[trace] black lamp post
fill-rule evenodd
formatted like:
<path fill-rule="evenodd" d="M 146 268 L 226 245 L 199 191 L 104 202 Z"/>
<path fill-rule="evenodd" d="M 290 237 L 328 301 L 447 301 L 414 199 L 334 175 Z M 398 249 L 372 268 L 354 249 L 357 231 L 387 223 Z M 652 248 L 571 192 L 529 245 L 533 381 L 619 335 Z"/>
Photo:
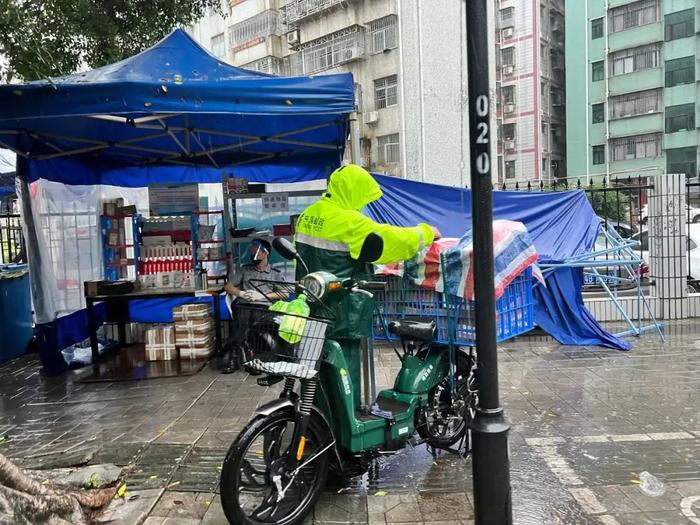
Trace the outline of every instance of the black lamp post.
<path fill-rule="evenodd" d="M 493 231 L 493 204 L 490 149 L 491 145 L 490 115 L 489 50 L 487 0 L 466 0 L 469 107 L 472 220 L 474 251 L 474 266 L 476 341 L 478 365 L 479 407 L 471 424 L 473 457 L 473 475 L 475 518 L 476 524 L 512 524 L 512 511 L 509 465 L 508 433 L 510 426 L 505 419 L 499 399 L 494 288 Z"/>

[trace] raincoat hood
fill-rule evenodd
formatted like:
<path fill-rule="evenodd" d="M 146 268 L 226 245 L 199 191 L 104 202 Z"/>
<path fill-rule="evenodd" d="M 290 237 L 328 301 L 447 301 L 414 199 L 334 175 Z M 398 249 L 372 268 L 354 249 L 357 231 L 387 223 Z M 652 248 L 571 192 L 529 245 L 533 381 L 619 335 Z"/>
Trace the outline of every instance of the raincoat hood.
<path fill-rule="evenodd" d="M 343 209 L 359 211 L 370 203 L 376 201 L 383 195 L 379 185 L 367 171 L 361 167 L 356 165 L 346 165 L 334 171 L 329 178 L 328 188 L 325 197 Z"/>

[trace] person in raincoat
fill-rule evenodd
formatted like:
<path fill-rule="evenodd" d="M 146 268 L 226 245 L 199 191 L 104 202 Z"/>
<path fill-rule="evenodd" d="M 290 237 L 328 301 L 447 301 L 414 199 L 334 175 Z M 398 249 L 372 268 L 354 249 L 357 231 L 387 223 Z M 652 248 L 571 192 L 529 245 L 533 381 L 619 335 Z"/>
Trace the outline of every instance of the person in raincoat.
<path fill-rule="evenodd" d="M 308 266 L 310 272 L 327 271 L 342 279 L 349 278 L 360 280 L 373 278 L 370 265 L 357 261 L 366 237 L 371 233 L 379 234 L 383 240 L 383 253 L 374 263 L 387 264 L 408 260 L 440 237 L 439 230 L 425 223 L 412 227 L 399 227 L 375 222 L 362 213 L 361 209 L 383 196 L 379 185 L 365 169 L 356 165 L 346 165 L 334 171 L 329 178 L 327 189 L 322 198 L 305 209 L 297 221 L 294 240 L 299 254 Z M 371 336 L 374 300 L 364 295 L 340 291 L 329 296 L 326 302 L 335 312 L 334 322 L 327 335 L 340 343 L 344 350 L 353 387 L 355 406 L 360 405 L 360 340 Z M 297 266 L 297 278 L 301 278 L 303 269 Z"/>

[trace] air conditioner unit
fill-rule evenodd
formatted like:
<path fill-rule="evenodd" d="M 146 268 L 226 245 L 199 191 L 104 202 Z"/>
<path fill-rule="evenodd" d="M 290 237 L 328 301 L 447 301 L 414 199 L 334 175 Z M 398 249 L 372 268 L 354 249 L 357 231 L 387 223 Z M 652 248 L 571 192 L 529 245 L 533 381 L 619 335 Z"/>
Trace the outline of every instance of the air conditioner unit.
<path fill-rule="evenodd" d="M 378 122 L 379 118 L 379 112 L 377 111 L 370 111 L 364 114 L 364 124 L 368 125 L 375 124 Z"/>
<path fill-rule="evenodd" d="M 511 103 L 509 103 L 504 105 L 504 113 L 513 113 L 515 110 L 515 104 Z"/>
<path fill-rule="evenodd" d="M 504 75 L 509 76 L 513 75 L 514 71 L 514 66 L 512 65 L 505 65 L 502 67 L 502 71 Z"/>
<path fill-rule="evenodd" d="M 300 33 L 298 29 L 297 29 L 287 33 L 287 43 L 290 45 L 296 45 L 300 43 Z"/>
<path fill-rule="evenodd" d="M 350 49 L 346 49 L 343 53 L 342 61 L 345 62 L 351 61 L 359 57 L 359 49 L 355 48 L 348 48 Z"/>
<path fill-rule="evenodd" d="M 516 147 L 516 142 L 513 140 L 505 140 L 504 142 L 504 146 L 506 150 L 514 150 Z"/>
<path fill-rule="evenodd" d="M 505 40 L 510 39 L 513 37 L 514 33 L 514 28 L 510 27 L 502 29 L 502 39 Z"/>

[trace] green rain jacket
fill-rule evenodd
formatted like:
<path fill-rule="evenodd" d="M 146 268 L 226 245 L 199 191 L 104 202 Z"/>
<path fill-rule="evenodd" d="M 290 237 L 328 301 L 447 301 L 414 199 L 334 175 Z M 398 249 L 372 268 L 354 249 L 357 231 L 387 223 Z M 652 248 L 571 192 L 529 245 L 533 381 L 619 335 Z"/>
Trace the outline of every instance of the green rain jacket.
<path fill-rule="evenodd" d="M 327 271 L 341 278 L 368 279 L 371 275 L 371 267 L 357 261 L 365 238 L 371 233 L 378 233 L 384 241 L 383 253 L 376 263 L 381 264 L 395 263 L 412 258 L 421 248 L 432 243 L 434 238 L 433 229 L 425 223 L 414 227 L 399 227 L 377 223 L 361 213 L 362 208 L 383 196 L 378 184 L 367 171 L 357 165 L 348 165 L 335 170 L 329 178 L 328 189 L 321 199 L 307 208 L 297 221 L 295 239 L 297 250 L 308 266 L 310 272 Z M 335 339 L 359 339 L 370 336 L 374 301 L 364 295 L 339 291 L 330 295 L 324 302 L 335 310 L 335 321 L 328 335 Z M 297 266 L 297 277 L 301 278 L 302 267 Z"/>

